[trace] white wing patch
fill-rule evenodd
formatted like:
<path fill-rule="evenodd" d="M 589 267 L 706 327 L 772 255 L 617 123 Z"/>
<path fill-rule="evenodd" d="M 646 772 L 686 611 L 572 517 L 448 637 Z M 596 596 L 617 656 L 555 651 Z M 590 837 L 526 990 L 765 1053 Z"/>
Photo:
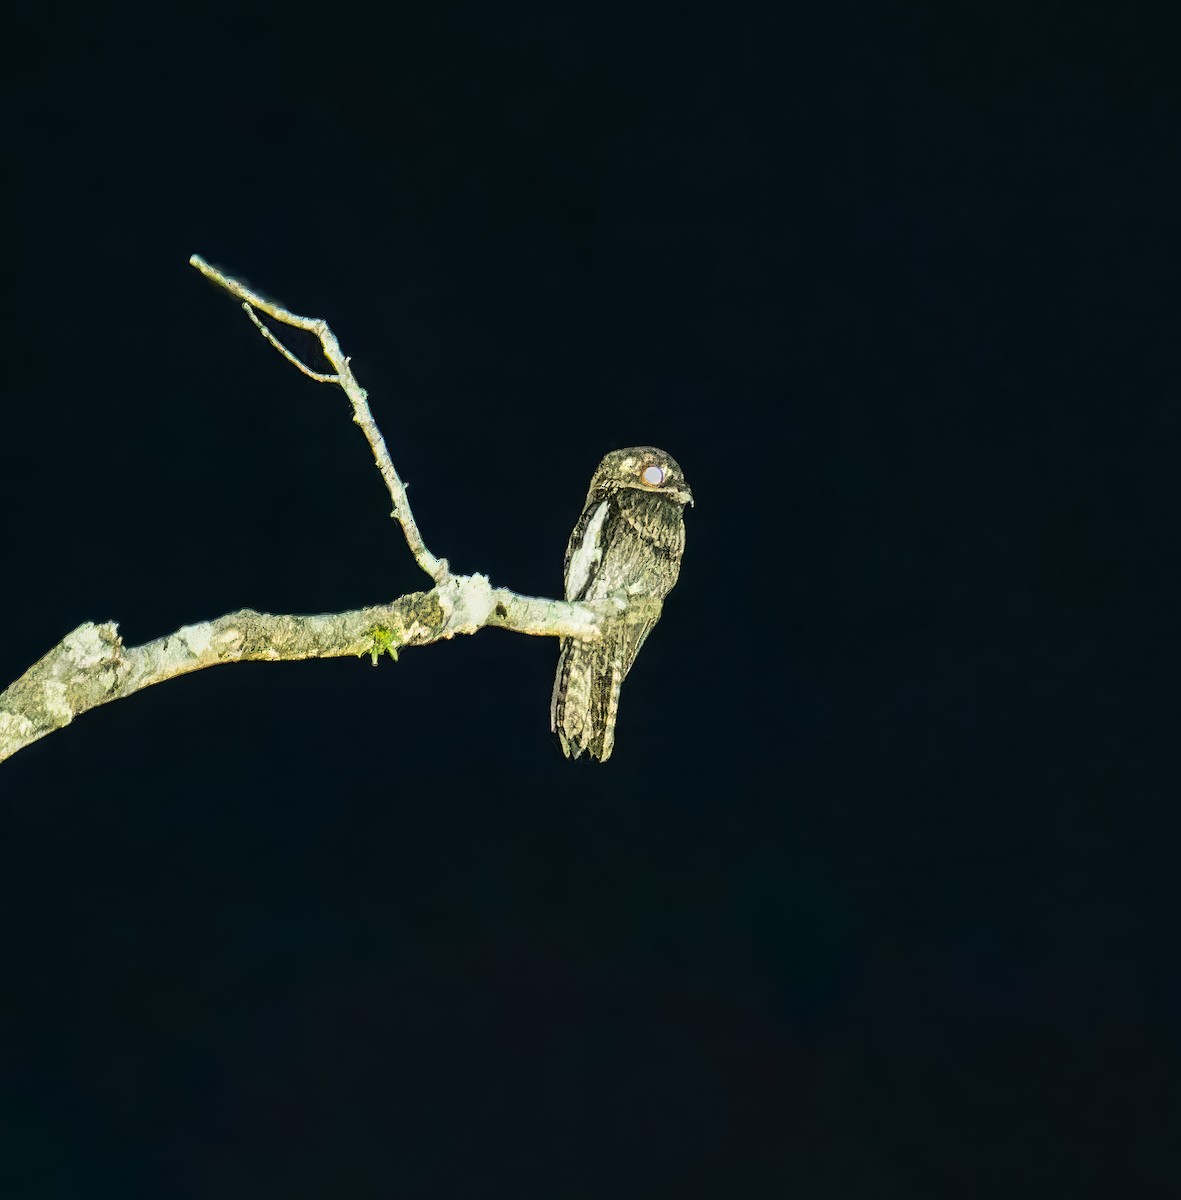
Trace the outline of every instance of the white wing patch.
<path fill-rule="evenodd" d="M 578 597 L 585 587 L 602 556 L 602 548 L 600 544 L 600 533 L 608 508 L 608 503 L 605 499 L 598 506 L 588 522 L 581 543 L 571 555 L 566 575 L 566 598 L 570 600 Z"/>

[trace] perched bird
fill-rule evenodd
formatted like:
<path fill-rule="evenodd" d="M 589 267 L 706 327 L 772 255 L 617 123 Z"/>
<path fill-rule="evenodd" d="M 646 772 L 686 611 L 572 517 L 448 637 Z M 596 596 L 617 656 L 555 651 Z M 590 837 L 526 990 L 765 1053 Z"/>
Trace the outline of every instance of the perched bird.
<path fill-rule="evenodd" d="M 551 703 L 551 729 L 558 733 L 564 754 L 575 759 L 584 753 L 603 762 L 612 754 L 620 688 L 644 641 L 659 618 L 663 601 L 678 579 L 684 547 L 684 506 L 694 502 L 679 465 L 664 451 L 651 447 L 632 447 L 607 453 L 596 470 L 582 511 L 569 540 L 565 558 L 565 599 L 599 601 L 619 594 L 629 599 L 629 609 L 608 625 L 594 642 L 563 638 Z"/>

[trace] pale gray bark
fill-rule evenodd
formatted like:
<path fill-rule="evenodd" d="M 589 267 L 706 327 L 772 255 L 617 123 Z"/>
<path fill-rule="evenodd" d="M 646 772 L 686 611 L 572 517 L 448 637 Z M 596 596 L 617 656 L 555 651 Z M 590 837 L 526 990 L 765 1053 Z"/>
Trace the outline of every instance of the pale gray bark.
<path fill-rule="evenodd" d="M 193 255 L 192 265 L 238 297 L 262 334 L 286 358 L 317 382 L 338 384 L 353 403 L 354 419 L 366 436 L 393 503 L 392 517 L 400 524 L 413 556 L 435 585 L 430 591 L 409 594 L 383 605 L 348 612 L 308 616 L 263 614 L 247 609 L 186 627 L 138 647 L 125 647 L 114 623 L 86 623 L 72 631 L 0 695 L 0 761 L 91 709 L 179 675 L 229 662 L 370 655 L 375 663 L 383 652 L 395 658 L 402 647 L 423 645 L 493 626 L 533 635 L 595 639 L 607 620 L 619 618 L 629 607 L 625 596 L 594 605 L 523 596 L 506 589 L 493 589 L 485 575 L 452 575 L 446 561 L 428 551 L 410 508 L 405 489 L 369 410 L 366 391 L 357 383 L 333 333 L 323 320 L 293 315 Z M 333 374 L 314 372 L 297 358 L 256 318 L 255 308 L 283 324 L 308 330 L 317 336 Z"/>

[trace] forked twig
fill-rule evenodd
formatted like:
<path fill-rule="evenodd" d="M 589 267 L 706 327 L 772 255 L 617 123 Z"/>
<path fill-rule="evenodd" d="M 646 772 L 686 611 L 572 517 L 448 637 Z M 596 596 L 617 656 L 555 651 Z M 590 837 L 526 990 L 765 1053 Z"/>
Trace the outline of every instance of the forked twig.
<path fill-rule="evenodd" d="M 183 628 L 140 646 L 125 646 L 114 623 L 82 623 L 0 694 L 0 762 L 48 734 L 71 723 L 81 713 L 182 674 L 225 663 L 252 660 L 272 661 L 350 655 L 396 658 L 401 647 L 424 645 L 494 626 L 532 635 L 584 640 L 599 638 L 606 623 L 620 616 L 634 601 L 621 595 L 591 603 L 524 596 L 507 589 L 493 589 L 485 575 L 452 575 L 445 559 L 436 558 L 426 548 L 411 511 L 405 489 L 370 412 L 365 390 L 357 383 L 334 335 L 325 320 L 298 316 L 252 291 L 194 254 L 190 264 L 242 301 L 247 314 L 269 343 L 302 372 L 317 382 L 339 384 L 352 403 L 355 421 L 363 430 L 394 504 L 392 516 L 399 522 L 415 559 L 436 584 L 429 592 L 408 594 L 386 604 L 348 612 L 308 616 L 260 613 L 247 609 Z M 315 372 L 294 354 L 258 319 L 255 309 L 282 324 L 314 333 L 334 373 Z"/>
<path fill-rule="evenodd" d="M 299 316 L 259 295 L 239 281 L 226 275 L 195 253 L 188 261 L 201 273 L 243 301 L 243 307 L 268 342 L 303 373 L 317 382 L 338 384 L 349 398 L 354 412 L 353 418 L 365 435 L 393 503 L 392 517 L 400 524 L 409 547 L 420 567 L 437 583 L 442 583 L 451 575 L 447 560 L 436 558 L 426 547 L 411 510 L 403 481 L 394 467 L 383 437 L 372 417 L 366 392 L 357 381 L 351 370 L 349 358 L 344 355 L 334 334 L 324 319 Z M 279 341 L 255 315 L 256 308 L 280 323 L 312 333 L 319 340 L 324 357 L 334 369 L 334 374 L 315 372 Z"/>

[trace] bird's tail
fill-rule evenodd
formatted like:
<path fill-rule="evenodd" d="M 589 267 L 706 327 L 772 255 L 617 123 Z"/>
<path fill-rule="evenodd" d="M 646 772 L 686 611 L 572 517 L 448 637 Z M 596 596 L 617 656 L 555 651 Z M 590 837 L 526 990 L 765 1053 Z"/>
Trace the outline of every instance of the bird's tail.
<path fill-rule="evenodd" d="M 601 639 L 591 642 L 563 638 L 551 702 L 551 729 L 558 734 L 563 751 L 568 757 L 577 758 L 584 752 L 594 759 L 606 761 L 612 753 L 619 698 L 624 672 L 617 645 L 614 650 Z"/>

